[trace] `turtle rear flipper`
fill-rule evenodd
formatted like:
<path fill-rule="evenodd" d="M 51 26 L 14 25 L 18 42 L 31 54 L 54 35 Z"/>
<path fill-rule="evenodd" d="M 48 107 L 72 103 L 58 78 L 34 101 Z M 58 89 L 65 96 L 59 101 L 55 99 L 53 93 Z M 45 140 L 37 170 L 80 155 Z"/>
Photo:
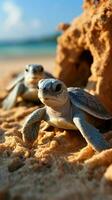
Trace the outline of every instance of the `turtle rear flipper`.
<path fill-rule="evenodd" d="M 15 106 L 17 99 L 17 97 L 21 95 L 23 92 L 24 94 L 25 88 L 25 86 L 21 83 L 19 84 L 17 84 L 14 88 L 9 94 L 3 101 L 2 103 L 2 107 L 6 110 L 10 109 Z"/>
<path fill-rule="evenodd" d="M 82 135 L 84 137 L 88 144 L 91 144 L 89 145 L 93 146 L 94 149 L 99 152 L 106 149 L 110 148 L 110 146 L 103 137 L 103 136 L 99 131 L 98 129 L 97 129 L 86 121 L 86 119 L 85 114 L 81 111 L 76 111 L 78 112 L 74 115 L 73 119 L 73 123 L 74 122 L 77 128 L 78 128 Z"/>

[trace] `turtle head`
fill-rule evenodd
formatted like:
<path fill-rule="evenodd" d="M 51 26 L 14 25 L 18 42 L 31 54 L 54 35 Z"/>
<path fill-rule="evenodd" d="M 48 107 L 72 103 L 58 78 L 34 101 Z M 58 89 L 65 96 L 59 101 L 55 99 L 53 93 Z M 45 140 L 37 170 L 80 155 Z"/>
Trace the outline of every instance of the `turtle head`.
<path fill-rule="evenodd" d="M 44 77 L 44 69 L 42 65 L 34 64 L 28 64 L 30 65 L 26 65 L 25 70 L 25 81 L 26 85 L 37 85 L 39 80 L 43 79 Z"/>
<path fill-rule="evenodd" d="M 42 102 L 44 104 L 51 107 L 54 106 L 63 106 L 66 102 L 68 99 L 68 95 L 67 88 L 63 82 L 59 80 L 51 78 L 52 79 L 43 79 L 39 81 L 38 86 L 38 96 Z"/>

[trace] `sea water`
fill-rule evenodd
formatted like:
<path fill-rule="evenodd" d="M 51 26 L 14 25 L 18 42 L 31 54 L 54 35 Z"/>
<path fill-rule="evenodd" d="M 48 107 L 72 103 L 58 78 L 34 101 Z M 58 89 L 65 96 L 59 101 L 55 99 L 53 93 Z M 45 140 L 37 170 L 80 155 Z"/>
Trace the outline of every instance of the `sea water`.
<path fill-rule="evenodd" d="M 55 54 L 56 46 L 56 41 L 30 41 L 26 42 L 26 41 L 19 42 L 13 41 L 15 42 L 0 42 L 0 57 L 12 57 L 25 56 L 42 55 L 53 55 Z"/>

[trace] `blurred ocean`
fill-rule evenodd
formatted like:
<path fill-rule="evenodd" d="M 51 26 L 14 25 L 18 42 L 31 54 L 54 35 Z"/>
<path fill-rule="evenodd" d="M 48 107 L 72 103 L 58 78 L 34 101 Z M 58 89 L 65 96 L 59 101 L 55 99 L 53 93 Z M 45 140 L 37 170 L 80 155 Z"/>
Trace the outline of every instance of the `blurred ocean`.
<path fill-rule="evenodd" d="M 12 57 L 27 56 L 44 55 L 54 55 L 55 53 L 57 41 L 58 34 L 54 35 L 49 37 L 37 39 L 34 39 L 22 41 L 1 41 L 0 44 L 0 57 Z"/>

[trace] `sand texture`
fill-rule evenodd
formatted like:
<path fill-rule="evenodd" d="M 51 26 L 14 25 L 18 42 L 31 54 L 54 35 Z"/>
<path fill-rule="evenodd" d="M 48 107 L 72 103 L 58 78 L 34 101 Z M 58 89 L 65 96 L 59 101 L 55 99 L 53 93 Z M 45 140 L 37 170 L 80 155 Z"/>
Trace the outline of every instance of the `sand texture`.
<path fill-rule="evenodd" d="M 111 77 L 112 71 L 112 63 L 111 59 L 112 55 L 112 0 L 84 0 L 83 9 L 84 7 L 83 13 L 72 21 L 71 24 L 62 24 L 58 27 L 63 31 L 62 37 L 61 35 L 58 40 L 55 73 L 56 77 L 60 78 L 62 80 L 69 86 L 81 86 L 85 87 L 86 86 L 88 90 L 97 95 L 102 102 L 107 108 L 111 113 L 112 111 L 112 75 Z"/>
<path fill-rule="evenodd" d="M 91 147 L 86 144 L 79 131 L 68 131 L 51 128 L 45 131 L 41 130 L 47 123 L 42 122 L 37 140 L 32 144 L 27 144 L 23 142 L 21 132 L 22 125 L 24 122 L 26 116 L 38 107 L 24 102 L 18 102 L 15 108 L 14 108 L 9 111 L 5 111 L 0 107 L 0 200 L 91 200 L 112 200 L 112 148 L 111 148 L 100 153 L 95 152 Z M 111 37 L 112 33 L 112 0 L 84 0 L 84 11 L 82 15 L 74 20 L 71 24 L 61 24 L 59 28 L 64 31 L 58 41 L 55 76 L 63 80 L 68 85 L 85 87 L 87 84 L 87 89 L 98 96 L 110 112 L 112 112 L 112 82 L 111 78 L 112 74 L 111 59 L 112 55 L 112 41 Z M 54 58 L 30 58 L 20 58 L 0 60 L 0 102 L 5 97 L 6 93 L 5 88 L 9 81 L 22 69 L 25 64 L 34 63 L 40 63 L 44 65 L 46 69 L 52 72 L 54 63 L 53 64 Z M 103 134 L 112 147 L 112 131 Z"/>
<path fill-rule="evenodd" d="M 0 200 L 74 200 L 91 200 L 89 199 L 98 200 L 100 199 L 105 200 L 112 200 L 112 149 L 106 150 L 100 153 L 96 153 L 90 146 L 87 146 L 85 141 L 79 132 L 71 131 L 60 130 L 52 128 L 46 131 L 42 131 L 42 128 L 47 124 L 44 122 L 41 123 L 41 127 L 38 138 L 32 145 L 27 144 L 23 143 L 22 139 L 21 130 L 22 125 L 26 116 L 38 107 L 30 104 L 26 104 L 25 102 L 17 103 L 17 106 L 9 111 L 4 111 L 1 107 L 0 112 Z M 7 94 L 3 91 L 8 81 L 15 75 L 10 72 L 7 76 L 1 79 L 0 90 L 0 100 Z M 112 132 L 109 132 L 103 135 L 111 145 L 112 143 Z"/>

